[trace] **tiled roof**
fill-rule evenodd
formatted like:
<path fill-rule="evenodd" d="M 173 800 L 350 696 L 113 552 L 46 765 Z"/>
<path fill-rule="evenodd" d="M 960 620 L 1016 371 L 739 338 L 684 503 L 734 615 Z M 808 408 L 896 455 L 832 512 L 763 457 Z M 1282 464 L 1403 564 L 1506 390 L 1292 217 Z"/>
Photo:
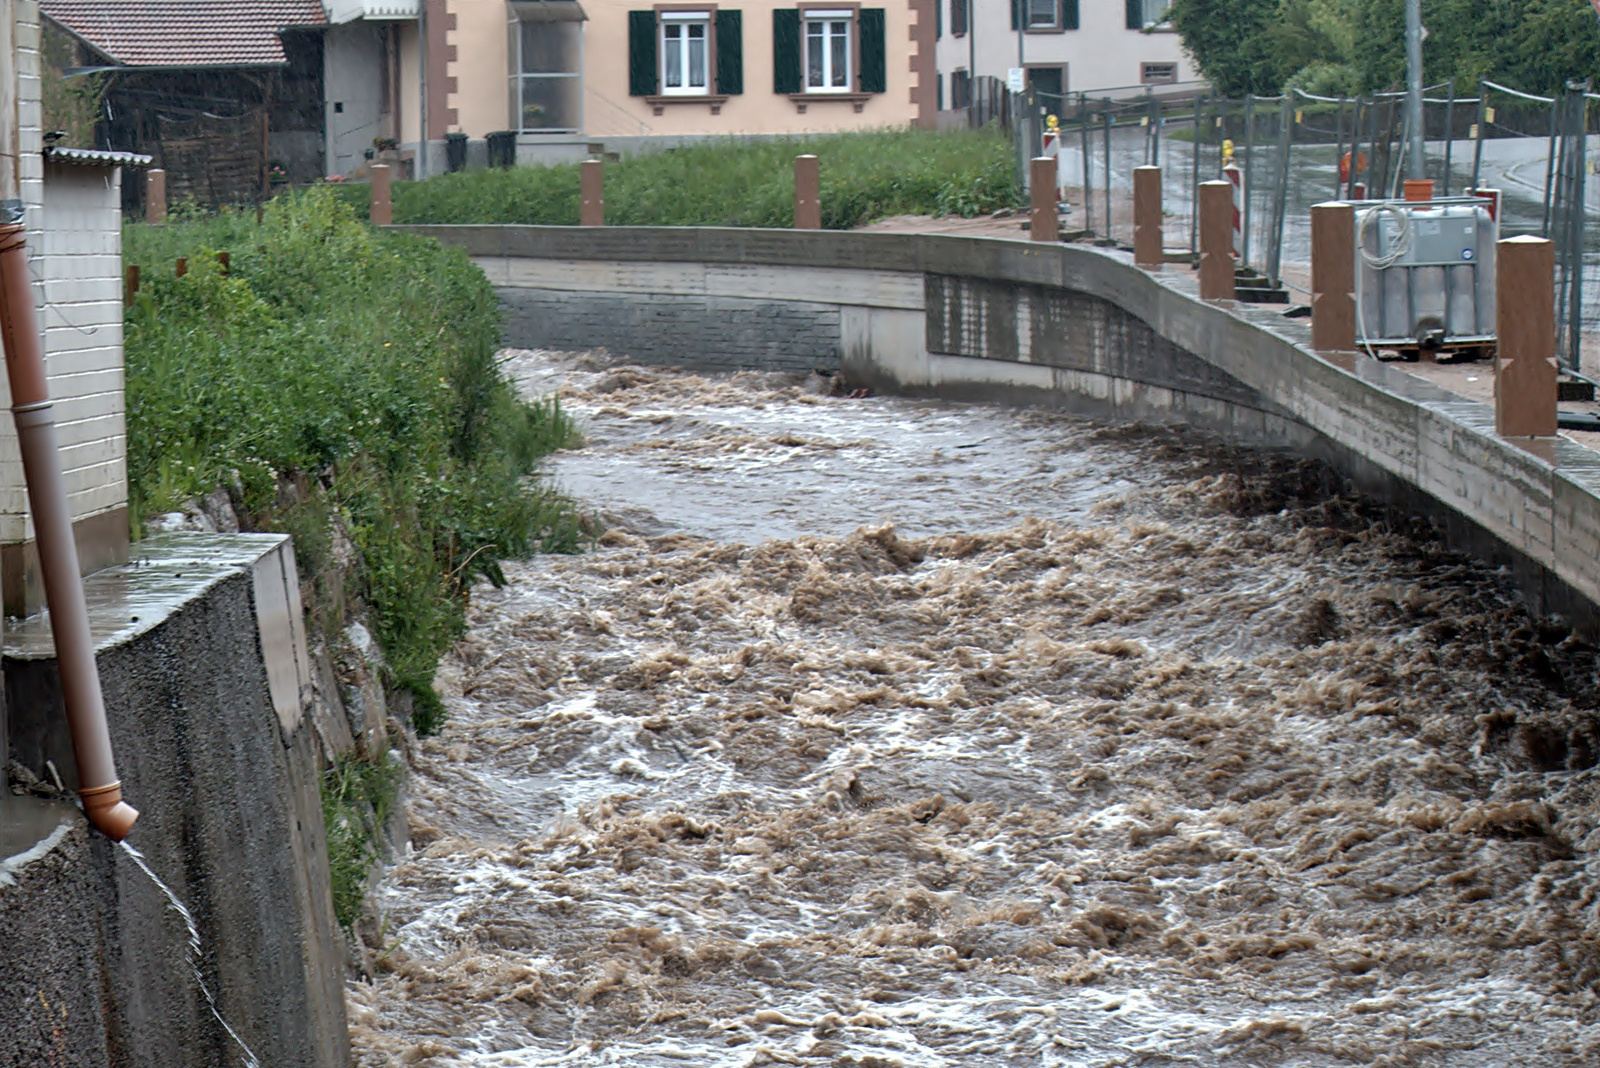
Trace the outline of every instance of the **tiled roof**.
<path fill-rule="evenodd" d="M 43 13 L 116 63 L 132 67 L 264 67 L 285 65 L 286 57 L 278 32 L 284 28 L 326 25 L 326 18 L 320 0 L 40 0 Z"/>

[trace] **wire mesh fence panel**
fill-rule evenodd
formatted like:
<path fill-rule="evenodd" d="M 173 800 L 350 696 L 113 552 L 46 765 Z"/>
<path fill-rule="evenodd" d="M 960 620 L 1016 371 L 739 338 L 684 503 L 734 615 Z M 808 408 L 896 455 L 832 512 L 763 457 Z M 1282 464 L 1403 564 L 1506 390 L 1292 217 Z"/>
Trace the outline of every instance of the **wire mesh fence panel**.
<path fill-rule="evenodd" d="M 1015 94 L 1004 109 L 1015 135 L 1020 177 L 1028 159 L 1044 150 L 1049 116 L 1057 119 L 1051 150 L 1056 156 L 1063 231 L 1099 243 L 1131 247 L 1133 169 L 1150 164 L 1162 169 L 1164 245 L 1170 256 L 1198 251 L 1198 185 L 1223 176 L 1227 147 L 1240 180 L 1238 251 L 1241 265 L 1309 299 L 1310 207 L 1328 199 L 1399 199 L 1410 169 L 1403 93 L 1382 93 L 1360 98 L 1334 98 L 1293 91 L 1286 97 L 1220 98 L 1196 89 L 1161 97 L 1147 89 L 1100 94 Z M 1500 235 L 1538 234 L 1556 242 L 1560 354 L 1569 367 L 1600 375 L 1600 231 L 1589 224 L 1600 211 L 1600 184 L 1592 180 L 1600 142 L 1600 97 L 1576 86 L 1555 99 L 1487 81 L 1464 86 L 1448 82 L 1424 88 L 1422 173 L 1433 181 L 1435 198 L 1462 197 L 1483 189 L 1500 190 Z"/>

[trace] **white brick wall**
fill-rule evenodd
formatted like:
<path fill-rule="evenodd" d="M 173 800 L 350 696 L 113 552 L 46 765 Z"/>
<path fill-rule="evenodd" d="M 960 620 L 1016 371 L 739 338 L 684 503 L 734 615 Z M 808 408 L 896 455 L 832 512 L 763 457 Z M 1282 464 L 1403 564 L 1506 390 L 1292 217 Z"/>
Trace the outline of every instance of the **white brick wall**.
<path fill-rule="evenodd" d="M 14 0 L 15 17 L 18 169 L 38 311 L 70 505 L 75 521 L 127 505 L 126 446 L 122 334 L 121 196 L 119 173 L 109 168 L 51 166 L 47 175 L 42 153 L 40 90 L 40 20 L 37 0 Z M 10 418 L 0 414 L 0 542 L 14 543 L 32 539 L 32 529 L 14 426 Z M 0 375 L 0 408 L 9 409 L 9 389 Z"/>

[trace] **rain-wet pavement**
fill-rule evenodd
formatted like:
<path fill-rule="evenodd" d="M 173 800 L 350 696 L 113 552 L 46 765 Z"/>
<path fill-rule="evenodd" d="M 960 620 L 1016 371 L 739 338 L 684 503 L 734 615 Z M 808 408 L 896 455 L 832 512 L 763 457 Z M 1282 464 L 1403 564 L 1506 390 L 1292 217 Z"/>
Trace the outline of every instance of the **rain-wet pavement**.
<path fill-rule="evenodd" d="M 440 675 L 452 721 L 416 755 L 412 853 L 383 878 L 377 974 L 348 988 L 359 1065 L 1268 1065 L 1582 1065 L 1600 1058 L 1595 870 L 1600 691 L 1592 645 L 1513 606 L 1507 578 L 1443 550 L 1426 527 L 1347 497 L 1322 469 L 1173 431 L 1113 428 L 1040 411 L 814 395 L 788 375 L 712 376 L 523 352 L 507 365 L 531 394 L 559 390 L 589 439 L 554 463 L 557 479 L 599 511 L 607 532 L 592 552 L 510 566 L 506 589 L 475 591 L 470 634 Z"/>

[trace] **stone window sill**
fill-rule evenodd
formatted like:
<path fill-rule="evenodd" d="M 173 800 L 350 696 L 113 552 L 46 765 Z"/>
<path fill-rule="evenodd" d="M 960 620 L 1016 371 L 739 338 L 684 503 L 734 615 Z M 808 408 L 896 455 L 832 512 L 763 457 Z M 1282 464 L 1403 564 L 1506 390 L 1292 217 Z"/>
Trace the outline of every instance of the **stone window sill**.
<path fill-rule="evenodd" d="M 793 93 L 788 96 L 795 105 L 798 113 L 806 113 L 808 104 L 823 103 L 846 102 L 852 104 L 855 112 L 860 113 L 864 110 L 864 104 L 876 94 L 866 93 L 849 93 L 816 92 L 812 93 Z"/>
<path fill-rule="evenodd" d="M 686 104 L 708 106 L 712 115 L 718 115 L 729 97 L 729 95 L 656 95 L 644 97 L 645 102 L 652 107 L 654 116 L 664 115 L 665 106 Z"/>

